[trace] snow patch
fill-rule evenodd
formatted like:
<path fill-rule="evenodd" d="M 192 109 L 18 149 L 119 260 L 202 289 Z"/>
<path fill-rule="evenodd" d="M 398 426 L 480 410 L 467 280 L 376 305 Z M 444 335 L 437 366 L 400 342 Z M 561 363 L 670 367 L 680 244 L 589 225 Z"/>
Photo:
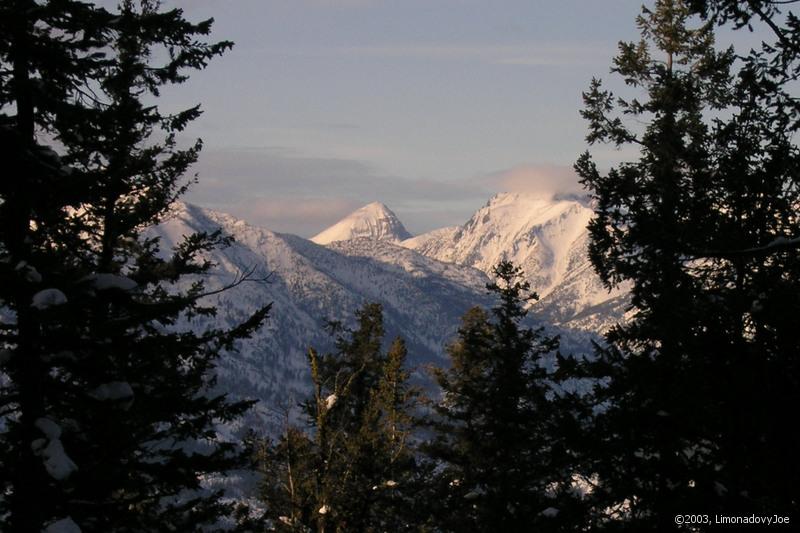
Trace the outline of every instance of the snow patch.
<path fill-rule="evenodd" d="M 42 310 L 67 303 L 67 296 L 61 291 L 54 288 L 50 288 L 37 292 L 33 297 L 31 306 L 38 309 Z"/>
<path fill-rule="evenodd" d="M 50 523 L 41 533 L 82 533 L 80 527 L 69 517 Z"/>
<path fill-rule="evenodd" d="M 69 457 L 64 450 L 62 442 L 58 439 L 51 439 L 47 445 L 42 448 L 38 441 L 34 441 L 34 450 L 36 454 L 42 457 L 44 466 L 49 475 L 53 478 L 60 481 L 65 479 L 77 470 L 77 466 Z"/>
<path fill-rule="evenodd" d="M 116 381 L 100 385 L 88 393 L 89 396 L 100 401 L 114 401 L 131 398 L 134 396 L 134 391 L 129 383 L 120 381 Z"/>
<path fill-rule="evenodd" d="M 335 404 L 338 398 L 336 394 L 330 394 L 325 400 L 325 406 L 326 410 L 328 410 L 332 408 Z"/>
<path fill-rule="evenodd" d="M 481 486 L 478 486 L 464 495 L 464 499 L 469 500 L 476 499 L 486 494 L 485 488 Z"/>
<path fill-rule="evenodd" d="M 62 431 L 60 426 L 49 418 L 39 418 L 34 422 L 34 426 L 42 432 L 47 438 L 51 440 L 55 440 L 60 439 Z"/>
<path fill-rule="evenodd" d="M 106 290 L 115 289 L 125 291 L 130 291 L 136 288 L 138 285 L 135 281 L 127 277 L 115 274 L 107 273 L 95 273 L 83 279 L 90 282 L 92 287 L 97 290 Z"/>
<path fill-rule="evenodd" d="M 36 456 L 42 457 L 44 466 L 49 475 L 57 480 L 64 480 L 78 468 L 73 461 L 69 458 L 64 449 L 60 439 L 62 432 L 61 427 L 51 419 L 42 417 L 37 419 L 33 425 L 42 432 L 47 438 L 36 439 L 31 443 L 31 447 Z"/>
<path fill-rule="evenodd" d="M 32 283 L 41 283 L 42 277 L 40 273 L 36 269 L 36 268 L 24 261 L 20 261 L 15 268 L 16 271 L 21 272 L 24 278 L 28 281 Z"/>

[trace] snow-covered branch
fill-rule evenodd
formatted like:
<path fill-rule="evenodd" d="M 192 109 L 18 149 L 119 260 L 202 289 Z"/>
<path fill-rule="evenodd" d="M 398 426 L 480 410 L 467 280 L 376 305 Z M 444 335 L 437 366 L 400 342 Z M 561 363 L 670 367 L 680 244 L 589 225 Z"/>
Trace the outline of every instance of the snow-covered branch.
<path fill-rule="evenodd" d="M 696 258 L 723 258 L 747 256 L 752 256 L 769 255 L 776 252 L 789 249 L 800 248 L 800 237 L 791 238 L 782 237 L 778 237 L 766 245 L 741 249 L 725 250 L 701 250 L 692 252 L 690 255 Z"/>

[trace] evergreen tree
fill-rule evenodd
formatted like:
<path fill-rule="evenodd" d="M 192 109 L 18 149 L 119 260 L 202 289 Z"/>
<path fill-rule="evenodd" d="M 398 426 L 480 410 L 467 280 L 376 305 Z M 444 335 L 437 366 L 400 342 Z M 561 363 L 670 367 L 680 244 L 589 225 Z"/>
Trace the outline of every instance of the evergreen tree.
<path fill-rule="evenodd" d="M 338 335 L 336 353 L 321 356 L 313 349 L 308 353 L 314 390 L 313 397 L 303 406 L 311 431 L 305 432 L 289 426 L 279 442 L 268 446 L 263 496 L 269 509 L 269 518 L 280 528 L 290 531 L 302 531 L 310 528 L 319 532 L 359 532 L 412 530 L 416 477 L 414 451 L 411 439 L 414 423 L 412 416 L 418 394 L 408 383 L 409 375 L 405 367 L 407 352 L 403 339 L 395 339 L 385 354 L 381 347 L 384 334 L 381 305 L 367 304 L 357 312 L 358 329 Z"/>
<path fill-rule="evenodd" d="M 580 504 L 573 476 L 574 468 L 572 453 L 575 421 L 554 394 L 553 379 L 545 368 L 544 358 L 558 350 L 558 337 L 547 337 L 541 328 L 532 329 L 523 325 L 528 302 L 537 298 L 523 278 L 520 269 L 507 262 L 502 262 L 493 270 L 498 281 L 487 286 L 498 297 L 498 304 L 488 313 L 480 307 L 473 308 L 463 317 L 457 340 L 448 347 L 452 368 L 434 371 L 442 394 L 431 423 L 435 436 L 426 446 L 426 451 L 436 465 L 433 520 L 439 528 L 449 531 L 548 531 L 571 530 Z"/>
<path fill-rule="evenodd" d="M 736 474 L 734 483 L 746 492 L 744 505 L 767 512 L 798 513 L 798 490 L 790 480 L 800 475 L 800 461 L 794 451 L 800 446 L 800 439 L 788 429 L 784 407 L 800 403 L 800 366 L 798 362 L 800 339 L 795 317 L 800 313 L 800 195 L 797 176 L 800 157 L 795 137 L 800 125 L 800 102 L 796 97 L 796 80 L 800 71 L 800 18 L 789 9 L 794 2 L 762 0 L 739 3 L 722 0 L 705 2 L 691 1 L 691 5 L 712 22 L 740 29 L 759 25 L 774 38 L 738 57 L 741 67 L 735 82 L 735 111 L 715 129 L 715 143 L 721 153 L 718 164 L 721 229 L 710 244 L 697 254 L 726 266 L 717 280 L 720 286 L 735 287 L 724 295 L 731 313 L 738 354 L 730 369 L 738 379 L 728 401 L 737 414 L 729 423 L 727 434 Z M 735 436 L 744 429 L 745 439 Z"/>
<path fill-rule="evenodd" d="M 788 512 L 797 504 L 780 468 L 797 473 L 797 461 L 787 450 L 797 445 L 779 414 L 783 404 L 797 401 L 795 362 L 799 337 L 782 317 L 797 311 L 797 298 L 775 295 L 776 287 L 797 294 L 797 255 L 784 245 L 776 254 L 762 253 L 764 245 L 798 234 L 796 173 L 798 158 L 790 133 L 792 110 L 785 104 L 777 114 L 769 95 L 750 64 L 744 63 L 736 77 L 731 72 L 736 58 L 732 49 L 716 51 L 711 22 L 691 28 L 691 10 L 681 0 L 660 0 L 637 20 L 643 35 L 641 43 L 622 43 L 612 71 L 645 94 L 644 99 L 616 99 L 595 80 L 586 95 L 584 116 L 590 123 L 589 141 L 638 146 L 640 158 L 601 174 L 587 152 L 575 166 L 596 201 L 596 217 L 590 222 L 590 258 L 607 286 L 631 282 L 632 319 L 610 331 L 590 373 L 610 381 L 597 389 L 597 401 L 606 407 L 593 432 L 601 437 L 588 450 L 600 479 L 595 496 L 598 522 L 608 529 L 643 530 L 674 530 L 673 516 L 684 513 Z M 622 119 L 630 117 L 646 124 L 630 127 Z"/>
<path fill-rule="evenodd" d="M 276 531 L 285 531 L 306 532 L 315 523 L 317 511 L 315 493 L 315 452 L 313 439 L 300 428 L 292 425 L 287 412 L 284 423 L 285 431 L 275 443 L 268 439 L 262 439 L 259 445 L 256 461 L 263 478 L 261 486 L 260 497 L 268 507 L 265 519 L 269 520 Z"/>
<path fill-rule="evenodd" d="M 0 2 L 0 145 L 4 169 L 0 187 L 0 302 L 3 308 L 0 390 L 0 485 L 0 517 L 17 531 L 40 531 L 42 522 L 59 503 L 55 482 L 42 467 L 42 460 L 34 452 L 30 444 L 43 436 L 35 423 L 45 416 L 51 370 L 45 361 L 43 317 L 37 308 L 63 300 L 63 292 L 38 292 L 63 277 L 74 277 L 77 262 L 65 253 L 71 243 L 57 238 L 64 233 L 63 210 L 80 195 L 81 179 L 62 166 L 57 154 L 40 139 L 54 132 L 53 123 L 58 115 L 70 110 L 86 109 L 80 93 L 103 66 L 103 57 L 94 55 L 106 41 L 107 13 L 90 5 L 76 1 L 48 3 L 21 0 Z M 37 292 L 41 297 L 36 308 L 31 305 Z"/>
<path fill-rule="evenodd" d="M 796 0 L 749 0 L 745 2 L 734 0 L 686 0 L 692 12 L 720 26 L 730 26 L 738 30 L 745 28 L 751 31 L 756 27 L 766 30 L 774 38 L 774 42 L 762 41 L 760 49 L 751 49 L 746 56 L 740 57 L 748 68 L 758 72 L 764 97 L 771 94 L 772 98 L 762 101 L 768 108 L 797 107 L 796 103 L 780 96 L 796 77 L 800 68 L 800 20 L 794 11 L 787 11 Z M 799 125 L 795 122 L 791 129 L 796 129 Z"/>
<path fill-rule="evenodd" d="M 2 243 L 4 285 L 0 297 L 15 318 L 5 328 L 4 445 L 0 465 L 9 483 L 1 503 L 14 531 L 37 531 L 58 520 L 95 531 L 194 531 L 230 513 L 218 494 L 203 489 L 202 482 L 242 464 L 243 453 L 217 436 L 214 425 L 236 419 L 249 405 L 214 393 L 213 365 L 220 352 L 231 347 L 266 319 L 267 305 L 234 330 L 187 331 L 190 319 L 216 311 L 199 303 L 205 292 L 199 281 L 183 291 L 177 283 L 211 268 L 203 253 L 229 240 L 218 234 L 189 235 L 172 253 L 158 250 L 158 242 L 143 232 L 160 221 L 187 186 L 182 176 L 199 155 L 200 142 L 186 150 L 177 149 L 174 135 L 200 114 L 198 107 L 167 115 L 144 99 L 158 96 L 161 86 L 185 81 L 187 69 L 203 68 L 209 60 L 230 47 L 230 43 L 204 44 L 212 22 L 188 23 L 180 10 L 163 11 L 157 2 L 125 0 L 114 13 L 79 2 L 12 2 L 2 4 L 12 29 L 3 32 L 2 62 L 15 68 L 3 71 L 4 122 L 17 124 L 8 135 L 22 149 L 11 157 L 14 180 L 4 180 L 0 217 L 5 222 Z M 60 155 L 38 148 L 37 139 L 50 139 Z"/>

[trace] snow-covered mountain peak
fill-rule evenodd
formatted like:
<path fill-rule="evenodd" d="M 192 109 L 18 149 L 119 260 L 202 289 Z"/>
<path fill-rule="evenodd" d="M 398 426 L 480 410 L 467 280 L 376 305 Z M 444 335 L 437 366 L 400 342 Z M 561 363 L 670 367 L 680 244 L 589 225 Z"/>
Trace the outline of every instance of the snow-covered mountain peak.
<path fill-rule="evenodd" d="M 588 353 L 588 340 L 595 337 L 571 328 L 598 331 L 621 316 L 622 299 L 605 292 L 586 259 L 586 231 L 573 241 L 572 230 L 585 226 L 585 208 L 572 201 L 534 199 L 531 195 L 498 195 L 461 227 L 444 228 L 396 243 L 385 237 L 404 233 L 376 227 L 376 220 L 397 219 L 383 204 L 369 204 L 346 219 L 352 231 L 362 216 L 374 224 L 364 238 L 334 239 L 326 247 L 296 236 L 269 231 L 232 216 L 189 204 L 176 203 L 165 221 L 149 231 L 151 237 L 159 237 L 165 250 L 180 242 L 185 235 L 220 230 L 236 239 L 231 245 L 210 251 L 207 258 L 215 266 L 201 278 L 211 294 L 206 302 L 219 308 L 214 317 L 197 316 L 177 326 L 202 331 L 233 326 L 247 319 L 253 310 L 272 302 L 272 313 L 266 325 L 217 361 L 218 390 L 244 398 L 259 398 L 264 402 L 245 425 L 262 427 L 272 421 L 265 406 L 292 404 L 307 394 L 310 386 L 306 355 L 309 345 L 323 353 L 335 347 L 325 327 L 331 319 L 353 327 L 353 313 L 367 301 L 383 305 L 387 341 L 400 334 L 408 344 L 411 365 L 442 364 L 446 344 L 455 336 L 462 315 L 474 305 L 492 306 L 492 298 L 486 294 L 487 274 L 500 258 L 512 259 L 523 268 L 542 299 L 535 306 L 532 318 L 571 329 L 560 330 L 566 353 Z M 562 249 L 553 246 L 561 238 L 572 244 Z M 196 280 L 186 279 L 180 282 L 184 289 Z M 424 383 L 424 372 L 415 374 Z"/>
<path fill-rule="evenodd" d="M 537 290 L 544 294 L 562 279 L 563 270 L 567 268 L 568 252 L 585 234 L 585 228 L 593 213 L 585 203 L 575 198 L 564 198 L 534 193 L 513 192 L 496 194 L 461 227 L 424 235 L 404 242 L 404 245 L 441 260 L 474 266 L 488 273 L 502 259 L 510 260 L 526 269 L 529 275 L 538 277 Z"/>
<path fill-rule="evenodd" d="M 585 201 L 573 196 L 562 196 L 530 192 L 505 192 L 496 194 L 473 216 L 473 220 L 477 218 L 485 218 L 488 214 L 494 222 L 505 226 L 509 224 L 521 227 L 544 222 L 565 212 L 576 212 L 583 211 L 591 213 Z"/>
<path fill-rule="evenodd" d="M 387 342 L 399 334 L 407 341 L 411 365 L 441 364 L 445 346 L 456 333 L 461 316 L 475 305 L 490 305 L 484 290 L 487 279 L 483 273 L 470 267 L 443 263 L 385 240 L 357 238 L 322 246 L 297 236 L 269 231 L 229 215 L 189 204 L 175 203 L 165 222 L 149 230 L 149 236 L 158 237 L 164 250 L 171 248 L 186 236 L 200 231 L 209 232 L 219 230 L 235 239 L 230 245 L 210 251 L 206 258 L 215 266 L 201 277 L 211 295 L 203 302 L 215 305 L 219 312 L 213 317 L 198 316 L 178 325 L 202 331 L 233 326 L 247 319 L 252 311 L 271 302 L 272 311 L 266 325 L 220 359 L 217 366 L 218 389 L 241 397 L 262 399 L 264 408 L 252 414 L 263 418 L 258 424 L 270 423 L 265 406 L 293 405 L 308 392 L 310 383 L 306 354 L 310 345 L 323 353 L 334 348 L 334 342 L 325 327 L 332 320 L 353 327 L 353 313 L 367 302 L 380 303 L 383 308 Z M 180 285 L 186 289 L 196 279 L 182 279 Z"/>
<path fill-rule="evenodd" d="M 374 240 L 381 240 L 393 242 L 400 242 L 412 236 L 405 228 L 396 215 L 386 206 L 379 202 L 374 202 L 364 206 L 350 214 L 335 224 L 310 239 L 314 242 L 323 245 L 338 241 L 343 241 L 358 238 L 368 238 Z"/>
<path fill-rule="evenodd" d="M 623 305 L 622 291 L 608 292 L 594 273 L 587 256 L 588 234 L 586 228 L 593 214 L 589 199 L 576 195 L 564 196 L 532 192 L 506 192 L 495 195 L 461 227 L 438 230 L 404 241 L 402 245 L 439 260 L 477 268 L 491 276 L 493 268 L 502 260 L 509 260 L 523 269 L 533 288 L 542 298 L 536 306 L 542 316 L 557 324 L 568 324 L 599 330 L 614 322 L 621 313 L 615 307 L 618 301 Z"/>

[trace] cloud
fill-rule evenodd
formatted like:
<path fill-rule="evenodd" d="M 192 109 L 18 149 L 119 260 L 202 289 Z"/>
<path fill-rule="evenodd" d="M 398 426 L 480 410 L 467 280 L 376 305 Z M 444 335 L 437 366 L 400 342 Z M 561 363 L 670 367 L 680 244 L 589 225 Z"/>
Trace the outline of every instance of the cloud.
<path fill-rule="evenodd" d="M 584 194 L 585 192 L 579 182 L 579 178 L 571 167 L 562 165 L 531 164 L 522 165 L 493 173 L 480 179 L 479 182 L 499 192 L 530 192 L 550 196 L 562 194 Z"/>
<path fill-rule="evenodd" d="M 390 176 L 371 165 L 356 159 L 313 157 L 285 147 L 210 149 L 203 152 L 196 167 L 200 180 L 187 197 L 188 201 L 227 212 L 274 231 L 292 233 L 307 237 L 312 236 L 361 206 L 374 201 L 381 201 L 393 209 L 413 234 L 444 226 L 462 224 L 494 192 L 529 192 L 547 196 L 585 194 L 572 168 L 564 165 L 532 164 L 520 165 L 475 178 L 467 178 L 451 182 Z"/>
<path fill-rule="evenodd" d="M 465 180 L 455 183 L 424 179 L 413 179 L 387 175 L 369 164 L 358 160 L 316 157 L 310 157 L 285 147 L 263 147 L 259 148 L 216 149 L 204 150 L 194 170 L 199 174 L 199 182 L 188 194 L 187 201 L 230 213 L 272 230 L 308 236 L 315 234 L 357 208 L 373 201 L 384 202 L 397 213 L 412 232 L 426 231 L 445 224 L 461 223 L 489 194 L 482 184 Z M 451 213 L 449 221 L 442 213 Z"/>
<path fill-rule="evenodd" d="M 243 200 L 235 206 L 236 215 L 261 226 L 269 228 L 274 231 L 307 235 L 313 235 L 321 229 L 329 226 L 361 206 L 359 202 L 342 198 L 268 198 L 263 197 Z"/>
<path fill-rule="evenodd" d="M 461 224 L 495 192 L 531 192 L 547 196 L 585 194 L 572 168 L 564 165 L 532 164 L 520 165 L 475 178 L 467 178 L 451 182 L 426 179 L 413 179 L 388 175 L 364 161 L 353 159 L 313 157 L 286 147 L 255 147 L 204 150 L 195 169 L 199 175 L 199 182 L 186 197 L 188 201 L 229 213 L 274 231 L 292 233 L 307 237 L 312 236 L 361 206 L 374 201 L 381 201 L 393 209 L 413 234 L 444 226 Z"/>

